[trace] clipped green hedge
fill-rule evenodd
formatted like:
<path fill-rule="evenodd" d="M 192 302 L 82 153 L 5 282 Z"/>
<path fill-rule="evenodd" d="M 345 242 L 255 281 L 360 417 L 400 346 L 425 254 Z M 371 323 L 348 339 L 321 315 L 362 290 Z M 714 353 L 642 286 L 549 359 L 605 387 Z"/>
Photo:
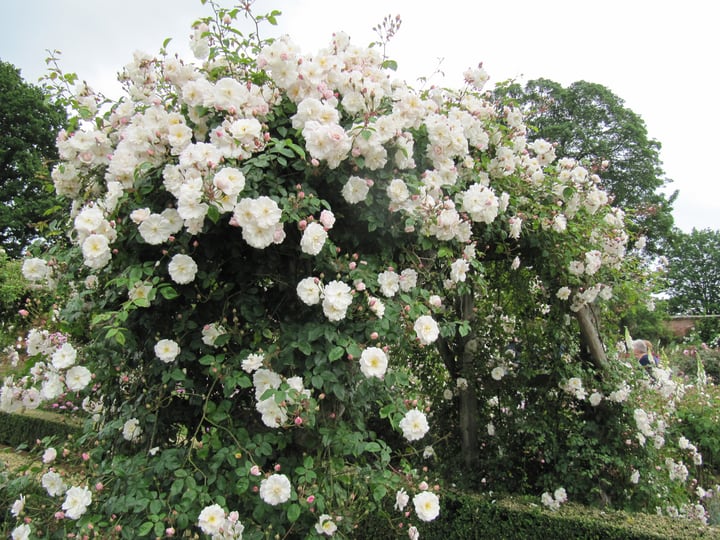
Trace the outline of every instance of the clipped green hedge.
<path fill-rule="evenodd" d="M 504 497 L 493 499 L 486 496 L 445 493 L 441 498 L 441 515 L 435 521 L 428 523 L 412 522 L 417 526 L 421 540 L 482 539 L 505 540 L 548 540 L 558 538 L 565 540 L 668 540 L 720 538 L 720 527 L 709 527 L 696 522 L 653 515 L 602 510 L 568 503 L 563 505 L 559 511 L 548 510 L 541 505 L 526 498 Z M 380 519 L 369 519 L 358 528 L 362 531 L 362 538 L 372 538 L 378 540 L 397 539 L 397 532 L 391 529 L 385 521 Z"/>
<path fill-rule="evenodd" d="M 39 411 L 27 411 L 22 414 L 13 414 L 0 412 L 0 444 L 17 448 L 23 446 L 32 447 L 36 441 L 46 437 L 53 437 L 61 441 L 79 435 L 80 427 L 75 421 L 67 417 Z"/>

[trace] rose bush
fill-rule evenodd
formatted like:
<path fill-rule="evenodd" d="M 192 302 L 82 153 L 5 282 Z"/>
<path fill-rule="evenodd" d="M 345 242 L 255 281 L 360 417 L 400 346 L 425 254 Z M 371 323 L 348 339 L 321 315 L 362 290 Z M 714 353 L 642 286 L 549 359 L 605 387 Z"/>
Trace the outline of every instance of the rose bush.
<path fill-rule="evenodd" d="M 416 538 L 421 522 L 437 519 L 442 495 L 425 456 L 432 456 L 433 405 L 418 378 L 422 358 L 457 383 L 466 415 L 479 381 L 500 380 L 518 368 L 502 351 L 516 339 L 513 317 L 564 322 L 553 348 L 566 347 L 566 355 L 546 354 L 543 367 L 561 380 L 587 375 L 571 318 L 612 297 L 612 284 L 625 273 L 627 241 L 622 210 L 611 207 L 598 176 L 573 159 L 556 162 L 552 145 L 541 140 L 529 145 L 521 114 L 511 105 L 497 102 L 483 88 L 488 76 L 481 67 L 467 70 L 461 90 L 433 88 L 420 93 L 398 79 L 377 47 L 358 47 L 340 32 L 316 55 L 304 55 L 287 35 L 271 41 L 233 28 L 239 17 L 272 24 L 278 12 L 258 16 L 246 8 L 225 9 L 212 4 L 213 15 L 195 23 L 192 47 L 199 62 L 187 63 L 164 52 L 158 56 L 137 53 L 121 74 L 126 93 L 119 101 L 105 102 L 84 84 L 65 99 L 78 107 L 73 129 L 57 139 L 62 161 L 51 173 L 58 195 L 69 201 L 71 249 L 54 255 L 53 264 L 75 288 L 63 313 L 69 344 L 36 352 L 46 358 L 31 378 L 4 381 L 3 404 L 11 409 L 31 386 L 87 388 L 88 421 L 75 450 L 83 455 L 84 484 L 68 487 L 48 469 L 48 493 L 60 513 L 53 515 L 29 498 L 24 507 L 34 533 L 145 537 L 200 531 L 217 539 L 351 535 L 368 515 L 379 514 Z M 61 371 L 74 364 L 88 371 L 71 375 Z M 546 332 L 524 336 L 547 340 Z"/>

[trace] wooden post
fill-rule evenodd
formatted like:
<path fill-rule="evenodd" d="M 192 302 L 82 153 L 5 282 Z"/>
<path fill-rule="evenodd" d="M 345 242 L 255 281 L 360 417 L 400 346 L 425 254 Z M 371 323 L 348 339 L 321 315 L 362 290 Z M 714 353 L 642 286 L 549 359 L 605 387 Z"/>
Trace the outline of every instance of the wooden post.
<path fill-rule="evenodd" d="M 575 313 L 579 324 L 582 343 L 587 347 L 592 360 L 598 369 L 607 370 L 609 365 L 603 344 L 601 340 L 596 322 L 595 315 L 590 305 L 585 305 Z"/>

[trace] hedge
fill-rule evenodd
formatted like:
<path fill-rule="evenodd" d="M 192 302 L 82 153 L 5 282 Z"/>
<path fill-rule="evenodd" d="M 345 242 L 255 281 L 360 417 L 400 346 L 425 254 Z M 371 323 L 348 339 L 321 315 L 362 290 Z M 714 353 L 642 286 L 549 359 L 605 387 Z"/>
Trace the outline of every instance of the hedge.
<path fill-rule="evenodd" d="M 671 540 L 720 538 L 720 527 L 705 526 L 697 522 L 654 515 L 603 510 L 569 503 L 565 504 L 557 511 L 546 509 L 537 501 L 533 502 L 527 498 L 509 497 L 492 498 L 484 495 L 473 495 L 458 493 L 445 493 L 441 498 L 441 514 L 436 520 L 429 523 L 418 523 L 414 519 L 422 540 L 481 539 L 506 540 L 548 540 L 558 538 L 565 540 L 649 540 L 667 539 Z M 369 518 L 357 529 L 361 532 L 358 538 L 371 538 L 378 540 L 397 539 L 397 533 L 380 518 Z"/>
<path fill-rule="evenodd" d="M 26 411 L 22 414 L 16 414 L 0 412 L 0 444 L 15 447 L 32 447 L 36 441 L 51 436 L 61 441 L 80 434 L 80 427 L 76 421 L 68 417 L 40 411 Z"/>

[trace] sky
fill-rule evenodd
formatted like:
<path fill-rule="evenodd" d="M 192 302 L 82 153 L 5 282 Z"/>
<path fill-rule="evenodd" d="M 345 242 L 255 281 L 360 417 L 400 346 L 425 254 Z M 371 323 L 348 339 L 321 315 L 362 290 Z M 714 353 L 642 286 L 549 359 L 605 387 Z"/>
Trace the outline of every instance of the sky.
<path fill-rule="evenodd" d="M 388 15 L 400 15 L 403 24 L 388 46 L 387 55 L 399 63 L 398 75 L 417 87 L 417 77 L 429 77 L 431 83 L 459 87 L 463 71 L 482 62 L 493 83 L 515 78 L 520 83 L 542 77 L 567 85 L 580 80 L 605 85 L 644 120 L 649 136 L 662 144 L 660 156 L 667 179 L 672 180 L 665 192 L 680 191 L 673 212 L 676 226 L 687 233 L 694 228 L 720 230 L 720 169 L 712 165 L 719 150 L 713 147 L 720 121 L 717 94 L 720 83 L 716 54 L 720 53 L 719 3 L 705 0 L 659 2 L 655 0 L 506 0 L 502 2 L 455 0 L 255 0 L 254 13 L 282 12 L 277 25 L 260 28 L 263 38 L 289 34 L 304 53 L 312 54 L 328 44 L 334 31 L 346 31 L 354 44 L 366 45 L 378 38 L 373 29 Z M 192 56 L 187 45 L 193 21 L 212 12 L 198 0 L 0 0 L 0 20 L 6 22 L 0 36 L 0 59 L 18 66 L 25 80 L 34 84 L 46 71 L 47 50 L 62 50 L 60 65 L 64 72 L 75 72 L 93 88 L 113 97 L 119 95 L 115 76 L 131 59 L 134 51 L 156 54 L 166 38 L 173 38 L 167 50 L 191 61 Z M 228 8 L 238 3 L 230 0 L 215 0 Z"/>

